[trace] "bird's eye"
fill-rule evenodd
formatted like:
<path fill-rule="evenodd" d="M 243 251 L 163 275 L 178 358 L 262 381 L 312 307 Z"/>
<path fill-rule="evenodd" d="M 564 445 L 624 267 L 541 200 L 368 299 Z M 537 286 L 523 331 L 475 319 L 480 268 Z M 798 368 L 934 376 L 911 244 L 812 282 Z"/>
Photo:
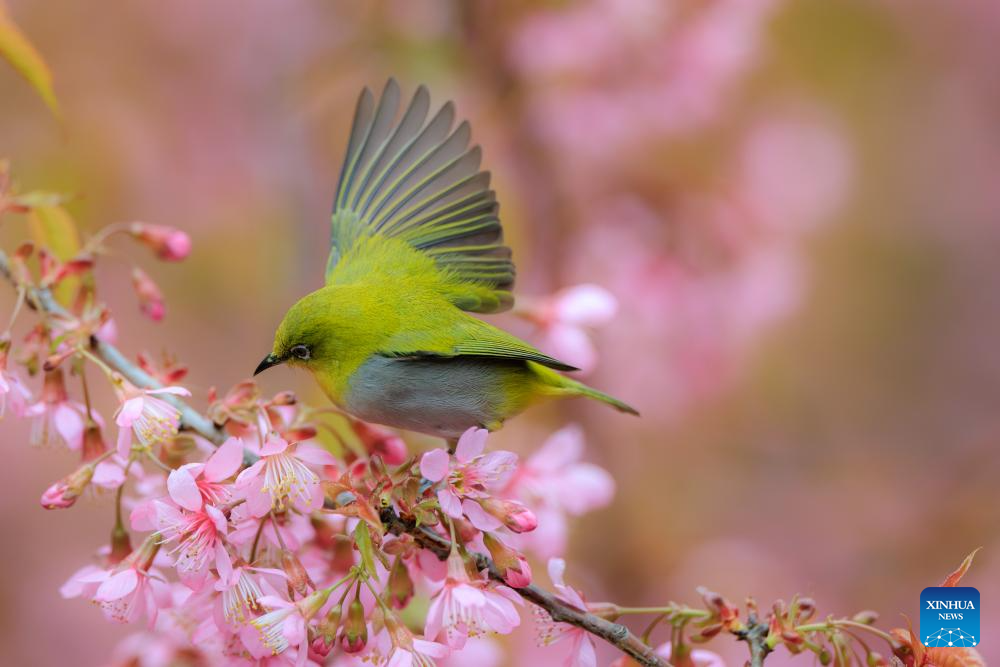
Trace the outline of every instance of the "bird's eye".
<path fill-rule="evenodd" d="M 293 346 L 290 350 L 291 355 L 301 360 L 309 360 L 311 356 L 311 350 L 306 346 L 301 344 Z"/>

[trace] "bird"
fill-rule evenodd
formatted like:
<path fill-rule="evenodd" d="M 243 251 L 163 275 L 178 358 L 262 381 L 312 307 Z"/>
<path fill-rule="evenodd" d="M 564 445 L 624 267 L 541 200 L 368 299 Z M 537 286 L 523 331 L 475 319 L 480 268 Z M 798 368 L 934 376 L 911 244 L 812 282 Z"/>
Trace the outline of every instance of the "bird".
<path fill-rule="evenodd" d="M 449 101 L 432 114 L 429 90 L 420 85 L 401 112 L 401 86 L 390 78 L 378 98 L 365 86 L 357 102 L 331 216 L 331 244 L 323 286 L 295 302 L 283 317 L 274 336 L 272 349 L 256 368 L 254 375 L 280 364 L 308 369 L 328 398 L 343 411 L 363 421 L 454 440 L 470 428 L 499 429 L 506 420 L 543 398 L 579 396 L 598 400 L 622 412 L 639 415 L 630 405 L 560 373 L 578 370 L 476 316 L 502 312 L 514 306 L 515 269 L 510 248 L 505 245 L 495 192 L 490 188 L 490 172 L 481 170 L 481 148 L 470 145 L 470 125 L 464 120 L 456 125 L 455 104 Z"/>

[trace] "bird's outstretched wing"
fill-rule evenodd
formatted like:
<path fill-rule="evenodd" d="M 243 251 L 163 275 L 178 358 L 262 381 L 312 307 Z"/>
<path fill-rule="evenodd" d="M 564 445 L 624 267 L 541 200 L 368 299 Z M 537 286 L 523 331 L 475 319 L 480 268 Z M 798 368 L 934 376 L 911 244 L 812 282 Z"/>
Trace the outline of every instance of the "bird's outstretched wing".
<path fill-rule="evenodd" d="M 366 87 L 358 101 L 333 208 L 331 249 L 326 272 L 327 284 L 355 281 L 366 272 L 382 270 L 406 277 L 400 267 L 381 266 L 391 254 L 384 251 L 382 240 L 392 239 L 424 257 L 393 259 L 394 263 L 432 267 L 447 297 L 462 310 L 485 313 L 507 310 L 513 303 L 514 268 L 510 250 L 503 242 L 495 193 L 489 188 L 490 174 L 480 170 L 481 153 L 478 146 L 469 148 L 470 130 L 466 121 L 453 128 L 455 112 L 451 101 L 429 118 L 430 99 L 425 87 L 420 87 L 397 120 L 401 98 L 399 85 L 390 79 L 377 103 L 371 91 Z"/>

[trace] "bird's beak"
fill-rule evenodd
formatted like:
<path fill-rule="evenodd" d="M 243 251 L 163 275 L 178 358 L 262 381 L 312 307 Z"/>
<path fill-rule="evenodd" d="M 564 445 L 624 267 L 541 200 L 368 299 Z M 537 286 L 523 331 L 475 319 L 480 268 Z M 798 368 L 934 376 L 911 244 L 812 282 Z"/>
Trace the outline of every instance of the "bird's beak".
<path fill-rule="evenodd" d="M 273 354 L 268 354 L 260 363 L 255 370 L 253 375 L 255 376 L 267 369 L 273 366 L 283 363 L 282 359 Z"/>

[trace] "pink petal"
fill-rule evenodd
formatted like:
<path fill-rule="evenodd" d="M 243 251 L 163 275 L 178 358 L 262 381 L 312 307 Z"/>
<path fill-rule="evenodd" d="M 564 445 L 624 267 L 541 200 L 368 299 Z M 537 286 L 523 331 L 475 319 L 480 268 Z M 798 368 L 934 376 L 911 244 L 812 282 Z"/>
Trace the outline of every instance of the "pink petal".
<path fill-rule="evenodd" d="M 69 447 L 74 450 L 78 450 L 82 444 L 84 425 L 83 416 L 74 409 L 64 404 L 57 406 L 52 419 L 56 430 Z"/>
<path fill-rule="evenodd" d="M 583 446 L 583 431 L 577 424 L 571 424 L 557 431 L 547 439 L 539 450 L 529 458 L 527 462 L 528 466 L 542 472 L 559 472 L 565 466 L 579 460 L 582 454 Z"/>
<path fill-rule="evenodd" d="M 248 468 L 242 471 L 238 476 L 235 483 L 237 488 L 244 488 L 260 475 L 266 463 L 263 459 L 259 459 Z"/>
<path fill-rule="evenodd" d="M 550 558 L 547 565 L 548 572 L 550 580 L 553 582 L 554 586 L 561 589 L 565 587 L 564 576 L 566 565 L 565 560 L 561 558 Z"/>
<path fill-rule="evenodd" d="M 238 438 L 228 438 L 208 459 L 202 472 L 207 481 L 216 482 L 227 479 L 237 472 L 243 461 L 243 454 L 244 446 L 242 440 Z"/>
<path fill-rule="evenodd" d="M 416 651 L 431 658 L 442 659 L 448 656 L 450 652 L 447 646 L 436 642 L 413 638 L 413 645 Z"/>
<path fill-rule="evenodd" d="M 432 482 L 437 482 L 443 479 L 448 473 L 450 458 L 447 452 L 442 449 L 436 449 L 424 454 L 421 458 L 420 465 L 420 469 L 422 476 Z"/>
<path fill-rule="evenodd" d="M 579 515 L 605 506 L 611 502 L 615 492 L 615 481 L 608 472 L 596 465 L 585 463 L 581 463 L 567 467 L 564 475 L 560 477 L 554 490 L 561 504 L 569 514 Z"/>
<path fill-rule="evenodd" d="M 131 527 L 135 530 L 143 532 L 156 530 L 156 512 L 154 500 L 147 500 L 140 503 L 134 507 L 130 514 L 129 520 Z"/>
<path fill-rule="evenodd" d="M 191 392 L 183 387 L 177 386 L 168 386 L 157 389 L 147 390 L 144 392 L 149 395 L 166 394 L 185 396 L 191 396 Z"/>
<path fill-rule="evenodd" d="M 481 429 L 476 427 L 472 427 L 462 434 L 457 445 L 455 454 L 457 459 L 463 463 L 467 463 L 483 452 L 489 432 L 485 429 Z"/>
<path fill-rule="evenodd" d="M 116 489 L 124 483 L 125 479 L 125 475 L 121 466 L 112 461 L 105 460 L 95 466 L 95 470 L 91 482 L 96 485 L 106 489 Z"/>
<path fill-rule="evenodd" d="M 133 592 L 139 584 L 139 576 L 134 568 L 129 568 L 113 575 L 101 584 L 95 595 L 95 600 L 109 602 L 119 599 Z"/>
<path fill-rule="evenodd" d="M 224 581 L 228 581 L 233 573 L 233 568 L 231 559 L 228 552 L 220 540 L 216 545 L 216 566 L 220 578 Z"/>
<path fill-rule="evenodd" d="M 289 443 L 280 437 L 269 437 L 260 449 L 260 456 L 269 456 L 283 452 L 289 445 Z"/>
<path fill-rule="evenodd" d="M 463 512 L 475 528 L 481 531 L 495 531 L 502 527 L 502 522 L 492 515 L 488 513 L 476 502 L 470 499 L 464 499 L 461 504 Z"/>
<path fill-rule="evenodd" d="M 455 493 L 449 489 L 442 489 L 437 492 L 437 497 L 442 508 L 445 513 L 453 518 L 462 518 L 463 515 L 461 502 Z"/>
<path fill-rule="evenodd" d="M 126 400 L 121 407 L 116 417 L 116 424 L 123 427 L 131 427 L 131 424 L 138 418 L 142 411 L 144 398 L 141 395 L 133 398 Z"/>
<path fill-rule="evenodd" d="M 316 465 L 337 465 L 337 460 L 329 451 L 311 445 L 300 444 L 296 446 L 294 456 L 302 461 Z"/>
<path fill-rule="evenodd" d="M 218 532 L 225 536 L 227 530 L 228 522 L 222 511 L 211 505 L 205 505 L 204 509 L 207 515 L 210 517 Z"/>
<path fill-rule="evenodd" d="M 557 319 L 567 323 L 585 326 L 598 326 L 611 320 L 617 312 L 618 302 L 612 293 L 602 287 L 592 284 L 582 284 L 563 290 L 557 295 L 554 306 L 554 311 Z"/>
<path fill-rule="evenodd" d="M 260 477 L 256 477 L 253 482 L 246 487 L 244 491 L 244 496 L 246 500 L 246 504 L 251 516 L 259 518 L 267 514 L 272 508 L 272 499 L 269 493 L 263 491 L 264 480 Z"/>
<path fill-rule="evenodd" d="M 116 450 L 118 455 L 125 459 L 129 457 L 131 452 L 132 436 L 131 426 L 122 426 L 119 430 L 116 446 Z"/>
<path fill-rule="evenodd" d="M 575 664 L 581 667 L 597 667 L 597 660 L 595 648 L 592 640 L 583 631 L 579 631 L 581 635 L 576 651 L 575 660 Z"/>
<path fill-rule="evenodd" d="M 188 470 L 184 468 L 172 470 L 167 479 L 168 492 L 172 500 L 182 507 L 191 511 L 197 511 L 201 509 L 203 502 L 201 493 L 194 478 Z"/>

